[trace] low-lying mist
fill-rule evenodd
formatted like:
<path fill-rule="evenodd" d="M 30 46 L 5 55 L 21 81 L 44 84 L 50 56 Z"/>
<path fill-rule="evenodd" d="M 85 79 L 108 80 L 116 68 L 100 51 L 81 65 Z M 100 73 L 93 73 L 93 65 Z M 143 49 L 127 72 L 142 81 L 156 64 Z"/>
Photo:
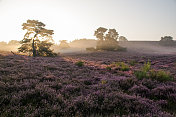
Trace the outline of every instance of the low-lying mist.
<path fill-rule="evenodd" d="M 143 53 L 146 54 L 176 54 L 176 45 L 174 46 L 163 46 L 159 44 L 159 41 L 129 41 L 125 42 L 119 42 L 119 46 L 121 46 L 127 48 L 127 52 Z M 53 45 L 52 48 L 53 49 L 55 53 L 64 54 L 72 54 L 83 53 L 87 53 L 86 48 L 90 48 L 91 47 L 96 48 L 96 43 L 98 42 L 94 40 L 90 40 L 86 39 L 88 40 L 83 40 L 79 41 L 77 40 L 70 43 L 69 44 L 70 47 L 68 48 L 60 48 L 59 45 Z M 20 47 L 20 43 L 19 45 L 15 44 L 0 44 L 0 51 L 7 51 L 18 52 L 18 48 Z"/>
<path fill-rule="evenodd" d="M 161 45 L 158 41 L 129 41 L 127 42 L 120 42 L 119 45 L 123 47 L 126 47 L 128 51 L 136 52 L 140 53 L 149 54 L 176 54 L 176 43 L 175 46 L 165 46 Z"/>

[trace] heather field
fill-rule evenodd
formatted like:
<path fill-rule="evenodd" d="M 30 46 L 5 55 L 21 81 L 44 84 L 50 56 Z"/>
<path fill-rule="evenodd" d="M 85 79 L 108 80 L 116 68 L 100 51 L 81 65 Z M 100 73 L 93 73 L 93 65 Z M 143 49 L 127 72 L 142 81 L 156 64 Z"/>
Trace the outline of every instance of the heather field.
<path fill-rule="evenodd" d="M 4 117 L 8 116 L 13 117 L 19 117 L 50 116 L 54 117 L 58 116 L 71 117 L 69 116 L 83 117 L 90 116 L 94 117 L 105 116 L 112 117 L 116 116 L 149 117 L 153 116 L 160 117 L 172 117 L 176 116 L 176 55 L 172 54 L 162 55 L 157 55 L 145 54 L 130 52 L 94 52 L 70 54 L 63 54 L 57 57 L 32 57 L 21 55 L 13 55 L 2 51 L 0 54 L 0 116 Z"/>

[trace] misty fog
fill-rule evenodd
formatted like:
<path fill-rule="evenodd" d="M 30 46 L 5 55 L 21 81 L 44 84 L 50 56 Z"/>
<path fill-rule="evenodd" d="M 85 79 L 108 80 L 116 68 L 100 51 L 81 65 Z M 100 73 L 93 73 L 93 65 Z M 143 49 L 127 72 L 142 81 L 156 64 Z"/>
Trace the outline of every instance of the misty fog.
<path fill-rule="evenodd" d="M 164 46 L 160 45 L 159 41 L 126 41 L 128 42 L 119 41 L 119 46 L 126 47 L 128 52 L 132 52 L 148 54 L 176 54 L 176 43 L 175 46 Z M 73 53 L 71 54 L 82 53 L 87 53 L 86 48 L 92 48 L 90 47 L 96 48 L 97 41 L 93 39 L 82 39 L 78 40 L 75 40 L 69 43 L 68 43 L 70 47 L 68 48 L 62 49 L 58 47 L 60 46 L 56 44 L 52 46 L 53 51 L 60 54 L 66 54 Z M 19 43 L 10 43 L 0 42 L 0 51 L 9 51 L 18 52 L 18 47 L 19 49 L 20 45 Z"/>

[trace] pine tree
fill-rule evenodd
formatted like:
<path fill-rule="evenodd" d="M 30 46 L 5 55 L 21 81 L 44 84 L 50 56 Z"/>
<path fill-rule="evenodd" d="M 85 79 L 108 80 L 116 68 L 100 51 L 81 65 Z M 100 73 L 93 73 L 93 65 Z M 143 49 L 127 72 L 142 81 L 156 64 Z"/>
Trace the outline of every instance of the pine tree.
<path fill-rule="evenodd" d="M 34 56 L 32 57 L 39 56 L 55 56 L 56 54 L 50 48 L 53 44 L 54 41 L 53 41 L 52 37 L 53 33 L 54 35 L 53 30 L 49 30 L 44 28 L 45 26 L 45 24 L 36 20 L 27 20 L 27 23 L 24 23 L 22 24 L 23 28 L 21 29 L 26 30 L 27 30 L 26 34 L 24 36 L 23 40 L 19 42 L 22 44 L 18 49 L 19 52 L 28 53 L 28 54 Z"/>

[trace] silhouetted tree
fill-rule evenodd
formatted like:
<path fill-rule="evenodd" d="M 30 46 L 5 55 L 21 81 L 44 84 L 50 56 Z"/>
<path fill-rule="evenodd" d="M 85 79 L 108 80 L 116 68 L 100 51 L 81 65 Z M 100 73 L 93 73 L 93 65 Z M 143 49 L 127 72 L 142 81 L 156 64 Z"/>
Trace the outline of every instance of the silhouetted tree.
<path fill-rule="evenodd" d="M 119 41 L 128 41 L 126 37 L 122 36 L 120 36 L 119 39 Z"/>
<path fill-rule="evenodd" d="M 160 44 L 160 45 L 165 46 L 175 46 L 176 44 L 174 42 L 173 37 L 169 36 L 163 36 L 165 37 L 161 37 Z"/>
<path fill-rule="evenodd" d="M 63 49 L 70 48 L 69 43 L 68 45 L 67 40 L 61 40 L 60 43 L 59 48 Z"/>
<path fill-rule="evenodd" d="M 45 24 L 41 22 L 40 22 L 37 20 L 27 20 L 27 23 L 24 23 L 22 24 L 23 28 L 21 29 L 26 30 L 27 30 L 26 34 L 24 35 L 24 39 L 21 41 L 19 42 L 22 44 L 20 48 L 18 48 L 19 52 L 27 53 L 31 54 L 35 57 L 36 56 L 53 56 L 57 55 L 50 49 L 51 45 L 53 45 L 53 41 L 52 37 L 53 33 L 54 35 L 53 30 L 49 30 L 44 28 L 45 26 Z"/>
<path fill-rule="evenodd" d="M 118 34 L 115 29 L 109 29 L 107 34 L 105 34 L 107 30 L 106 28 L 101 27 L 99 28 L 95 31 L 94 36 L 96 36 L 98 40 L 96 48 L 102 50 L 114 50 L 118 48 L 118 44 L 117 40 L 118 38 Z"/>
<path fill-rule="evenodd" d="M 173 37 L 169 36 L 165 36 L 160 38 L 162 39 L 159 41 L 173 41 Z"/>
<path fill-rule="evenodd" d="M 115 29 L 109 29 L 108 34 L 106 34 L 105 40 L 110 41 L 117 41 L 118 37 L 118 34 Z"/>
<path fill-rule="evenodd" d="M 106 28 L 100 27 L 95 31 L 94 36 L 96 36 L 96 38 L 100 41 L 104 41 L 105 37 L 105 32 L 108 30 Z"/>

